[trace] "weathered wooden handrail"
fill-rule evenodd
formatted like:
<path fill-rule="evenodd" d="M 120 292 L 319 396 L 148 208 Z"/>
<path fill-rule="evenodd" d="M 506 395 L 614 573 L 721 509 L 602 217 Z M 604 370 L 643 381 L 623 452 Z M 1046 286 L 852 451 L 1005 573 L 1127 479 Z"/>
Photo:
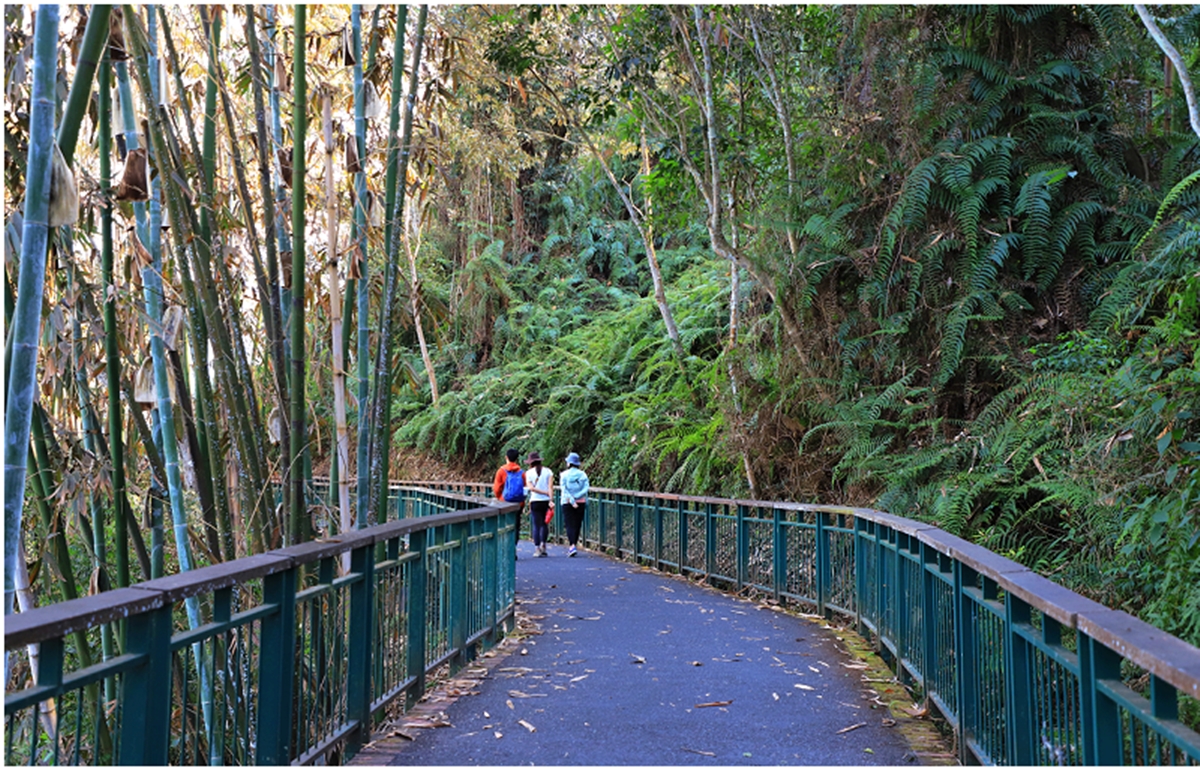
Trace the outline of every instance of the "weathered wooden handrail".
<path fill-rule="evenodd" d="M 479 647 L 493 644 L 512 626 L 514 589 L 512 563 L 516 505 L 412 488 L 397 492 L 399 506 L 415 516 L 326 539 L 286 548 L 6 617 L 5 654 L 23 653 L 23 645 L 40 644 L 38 682 L 5 696 L 6 764 L 63 762 L 97 764 L 277 764 L 331 761 L 353 752 L 367 740 L 375 717 L 401 695 L 412 701 L 423 693 L 427 674 L 442 665 L 461 666 Z M 69 671 L 69 635 L 80 629 L 94 636 L 105 623 L 124 628 L 124 653 L 86 669 Z M 202 599 L 205 624 L 189 630 L 175 607 L 189 596 Z M 105 688 L 97 703 L 89 703 L 84 687 L 100 682 Z M 38 717 L 38 710 L 56 701 L 55 717 Z M 113 739 L 105 744 L 95 740 L 101 723 Z M 350 569 L 338 575 L 343 554 L 350 556 Z"/>

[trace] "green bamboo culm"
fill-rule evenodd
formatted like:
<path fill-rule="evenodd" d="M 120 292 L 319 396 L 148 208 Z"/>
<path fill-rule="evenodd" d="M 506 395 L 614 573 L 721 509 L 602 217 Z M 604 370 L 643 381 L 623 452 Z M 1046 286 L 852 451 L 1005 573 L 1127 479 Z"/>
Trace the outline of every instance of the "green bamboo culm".
<path fill-rule="evenodd" d="M 351 13 L 353 56 L 355 139 L 359 170 L 354 177 L 355 196 L 353 237 L 358 245 L 353 259 L 359 260 L 360 268 L 357 290 L 358 312 L 357 356 L 358 390 L 358 411 L 356 528 L 367 527 L 370 496 L 370 442 L 371 432 L 366 417 L 369 413 L 369 316 L 368 312 L 369 294 L 367 247 L 366 186 L 365 181 L 366 149 L 365 139 L 366 129 L 361 30 L 362 5 L 354 4 Z"/>
<path fill-rule="evenodd" d="M 106 49 L 100 68 L 98 79 L 99 149 L 101 199 L 101 252 L 103 296 L 103 319 L 105 335 L 106 372 L 108 396 L 109 455 L 111 460 L 115 533 L 116 581 L 119 588 L 130 585 L 128 541 L 125 512 L 126 500 L 126 486 L 120 398 L 120 360 L 116 314 L 116 295 L 113 274 L 113 223 L 111 203 L 111 63 Z"/>
<path fill-rule="evenodd" d="M 405 183 L 411 147 L 412 125 L 427 16 L 427 5 L 422 5 L 418 12 L 410 73 L 410 82 L 406 100 L 402 134 L 399 141 L 398 158 L 389 153 L 385 192 L 387 196 L 387 221 L 392 230 L 386 232 L 385 243 L 388 253 L 385 275 L 385 292 L 380 314 L 380 337 L 375 380 L 375 398 L 372 402 L 371 425 L 375 432 L 372 451 L 372 477 L 378 481 L 377 496 L 372 510 L 385 512 L 387 498 L 391 433 L 391 408 L 390 397 L 392 378 L 391 364 L 394 348 L 394 320 L 399 280 L 399 246 L 401 242 L 405 199 Z M 394 73 L 393 80 L 391 130 L 389 134 L 389 146 L 393 141 L 399 95 L 398 78 Z M 398 61 L 402 61 L 402 43 L 398 43 Z M 403 30 L 398 27 L 398 38 Z"/>
<path fill-rule="evenodd" d="M 80 126 L 90 98 L 92 83 L 102 54 L 107 48 L 111 5 L 92 5 L 76 65 L 76 71 L 59 126 L 57 140 L 64 159 L 69 167 L 72 163 Z"/>
<path fill-rule="evenodd" d="M 294 50 L 293 73 L 294 98 L 293 117 L 292 228 L 293 234 L 291 342 L 292 366 L 290 460 L 287 473 L 292 487 L 290 543 L 301 543 L 307 536 L 303 465 L 306 432 L 305 425 L 304 290 L 305 268 L 305 143 L 307 124 L 307 94 L 305 65 L 306 7 L 298 4 L 294 10 Z"/>
<path fill-rule="evenodd" d="M 49 224 L 51 163 L 54 143 L 55 101 L 59 7 L 53 4 L 38 6 L 34 41 L 30 119 L 30 138 L 26 169 L 26 188 L 18 289 L 12 328 L 13 348 L 8 380 L 8 392 L 5 413 L 5 450 L 4 493 L 5 501 L 4 566 L 5 585 L 4 614 L 12 613 L 16 587 L 15 576 L 17 560 L 25 557 L 19 553 L 27 458 L 35 394 L 38 341 L 45 277 Z"/>

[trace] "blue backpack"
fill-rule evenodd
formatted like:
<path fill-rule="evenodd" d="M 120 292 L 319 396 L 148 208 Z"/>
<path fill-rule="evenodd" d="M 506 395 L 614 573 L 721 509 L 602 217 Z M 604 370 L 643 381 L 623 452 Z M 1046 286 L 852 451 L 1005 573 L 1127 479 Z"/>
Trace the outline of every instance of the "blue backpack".
<path fill-rule="evenodd" d="M 510 502 L 519 502 L 524 500 L 525 496 L 524 475 L 522 470 L 518 469 L 516 470 L 506 470 L 507 475 L 503 492 L 503 500 Z"/>

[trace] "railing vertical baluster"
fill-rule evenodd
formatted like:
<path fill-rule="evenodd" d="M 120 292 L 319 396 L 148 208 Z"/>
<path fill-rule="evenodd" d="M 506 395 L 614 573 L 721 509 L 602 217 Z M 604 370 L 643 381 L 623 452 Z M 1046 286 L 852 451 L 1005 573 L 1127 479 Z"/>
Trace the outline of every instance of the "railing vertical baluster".
<path fill-rule="evenodd" d="M 716 540 L 717 522 L 716 505 L 710 502 L 705 502 L 705 579 L 710 582 L 716 570 Z"/>
<path fill-rule="evenodd" d="M 1005 667 L 1006 699 L 1005 722 L 1009 739 L 1009 761 L 1015 765 L 1026 766 L 1033 765 L 1036 729 L 1034 708 L 1031 690 L 1031 654 L 1029 642 L 1017 632 L 1019 627 L 1029 627 L 1031 620 L 1030 605 L 1010 593 L 1006 595 L 1005 638 Z"/>
<path fill-rule="evenodd" d="M 358 722 L 357 729 L 347 738 L 346 757 L 353 757 L 363 745 L 369 741 L 371 729 L 372 669 L 372 650 L 375 597 L 374 545 L 366 544 L 351 551 L 351 572 L 359 574 L 361 578 L 350 587 L 349 625 L 353 632 L 348 635 L 347 668 L 347 718 L 352 723 Z"/>
<path fill-rule="evenodd" d="M 655 524 L 654 537 L 654 552 L 653 557 L 655 570 L 662 571 L 662 548 L 664 529 L 663 517 L 664 513 L 660 504 L 660 500 L 655 496 L 652 510 Z"/>
<path fill-rule="evenodd" d="M 296 593 L 297 567 L 291 568 L 265 577 L 263 587 L 264 603 L 275 606 L 275 613 L 263 619 L 261 632 L 259 698 L 256 764 L 261 765 L 287 765 L 290 761 L 291 722 L 293 703 L 294 668 L 296 644 Z"/>
<path fill-rule="evenodd" d="M 124 675 L 122 701 L 124 705 L 120 765 L 167 765 L 170 724 L 171 659 L 170 640 L 172 629 L 171 606 L 165 606 L 134 615 L 128 619 L 127 644 L 129 652 L 147 656 L 143 664 Z M 47 666 L 45 642 L 41 652 L 43 668 Z"/>
<path fill-rule="evenodd" d="M 1110 699 L 1098 691 L 1098 681 L 1105 679 L 1120 679 L 1120 656 L 1086 634 L 1079 632 L 1078 645 L 1084 736 L 1084 765 L 1121 765 L 1121 729 L 1117 705 Z"/>
<path fill-rule="evenodd" d="M 492 515 L 485 520 L 484 528 L 488 536 L 483 557 L 484 562 L 482 579 L 484 586 L 483 596 L 487 605 L 485 612 L 492 631 L 489 636 L 489 645 L 495 644 L 500 638 L 500 631 L 498 627 L 501 590 L 498 572 L 501 557 L 499 529 L 501 513 L 494 509 Z"/>
<path fill-rule="evenodd" d="M 736 523 L 735 527 L 736 541 L 735 564 L 736 587 L 739 592 L 743 590 L 748 581 L 748 557 L 749 553 L 748 536 L 748 524 L 746 520 L 746 507 L 739 503 L 735 505 L 736 517 Z"/>
<path fill-rule="evenodd" d="M 423 695 L 425 687 L 426 649 L 426 590 L 428 567 L 428 530 L 418 530 L 411 533 L 409 548 L 419 556 L 410 564 L 408 595 L 406 599 L 408 615 L 407 677 L 413 679 L 413 684 L 407 694 L 406 700 L 408 709 Z"/>

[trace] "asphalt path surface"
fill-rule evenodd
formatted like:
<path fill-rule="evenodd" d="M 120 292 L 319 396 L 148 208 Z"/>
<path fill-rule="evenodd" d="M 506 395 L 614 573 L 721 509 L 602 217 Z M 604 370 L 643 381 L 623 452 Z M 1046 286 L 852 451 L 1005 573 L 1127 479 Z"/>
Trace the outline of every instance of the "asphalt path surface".
<path fill-rule="evenodd" d="M 530 542 L 518 545 L 517 594 L 520 610 L 542 630 L 523 641 L 479 686 L 478 693 L 462 696 L 444 710 L 450 726 L 420 732 L 415 741 L 399 744 L 390 765 L 657 765 L 908 765 L 913 757 L 907 744 L 862 681 L 862 671 L 829 629 L 807 620 L 768 609 L 691 582 L 585 552 L 568 559 L 565 546 L 551 545 L 549 558 L 534 558 Z"/>

